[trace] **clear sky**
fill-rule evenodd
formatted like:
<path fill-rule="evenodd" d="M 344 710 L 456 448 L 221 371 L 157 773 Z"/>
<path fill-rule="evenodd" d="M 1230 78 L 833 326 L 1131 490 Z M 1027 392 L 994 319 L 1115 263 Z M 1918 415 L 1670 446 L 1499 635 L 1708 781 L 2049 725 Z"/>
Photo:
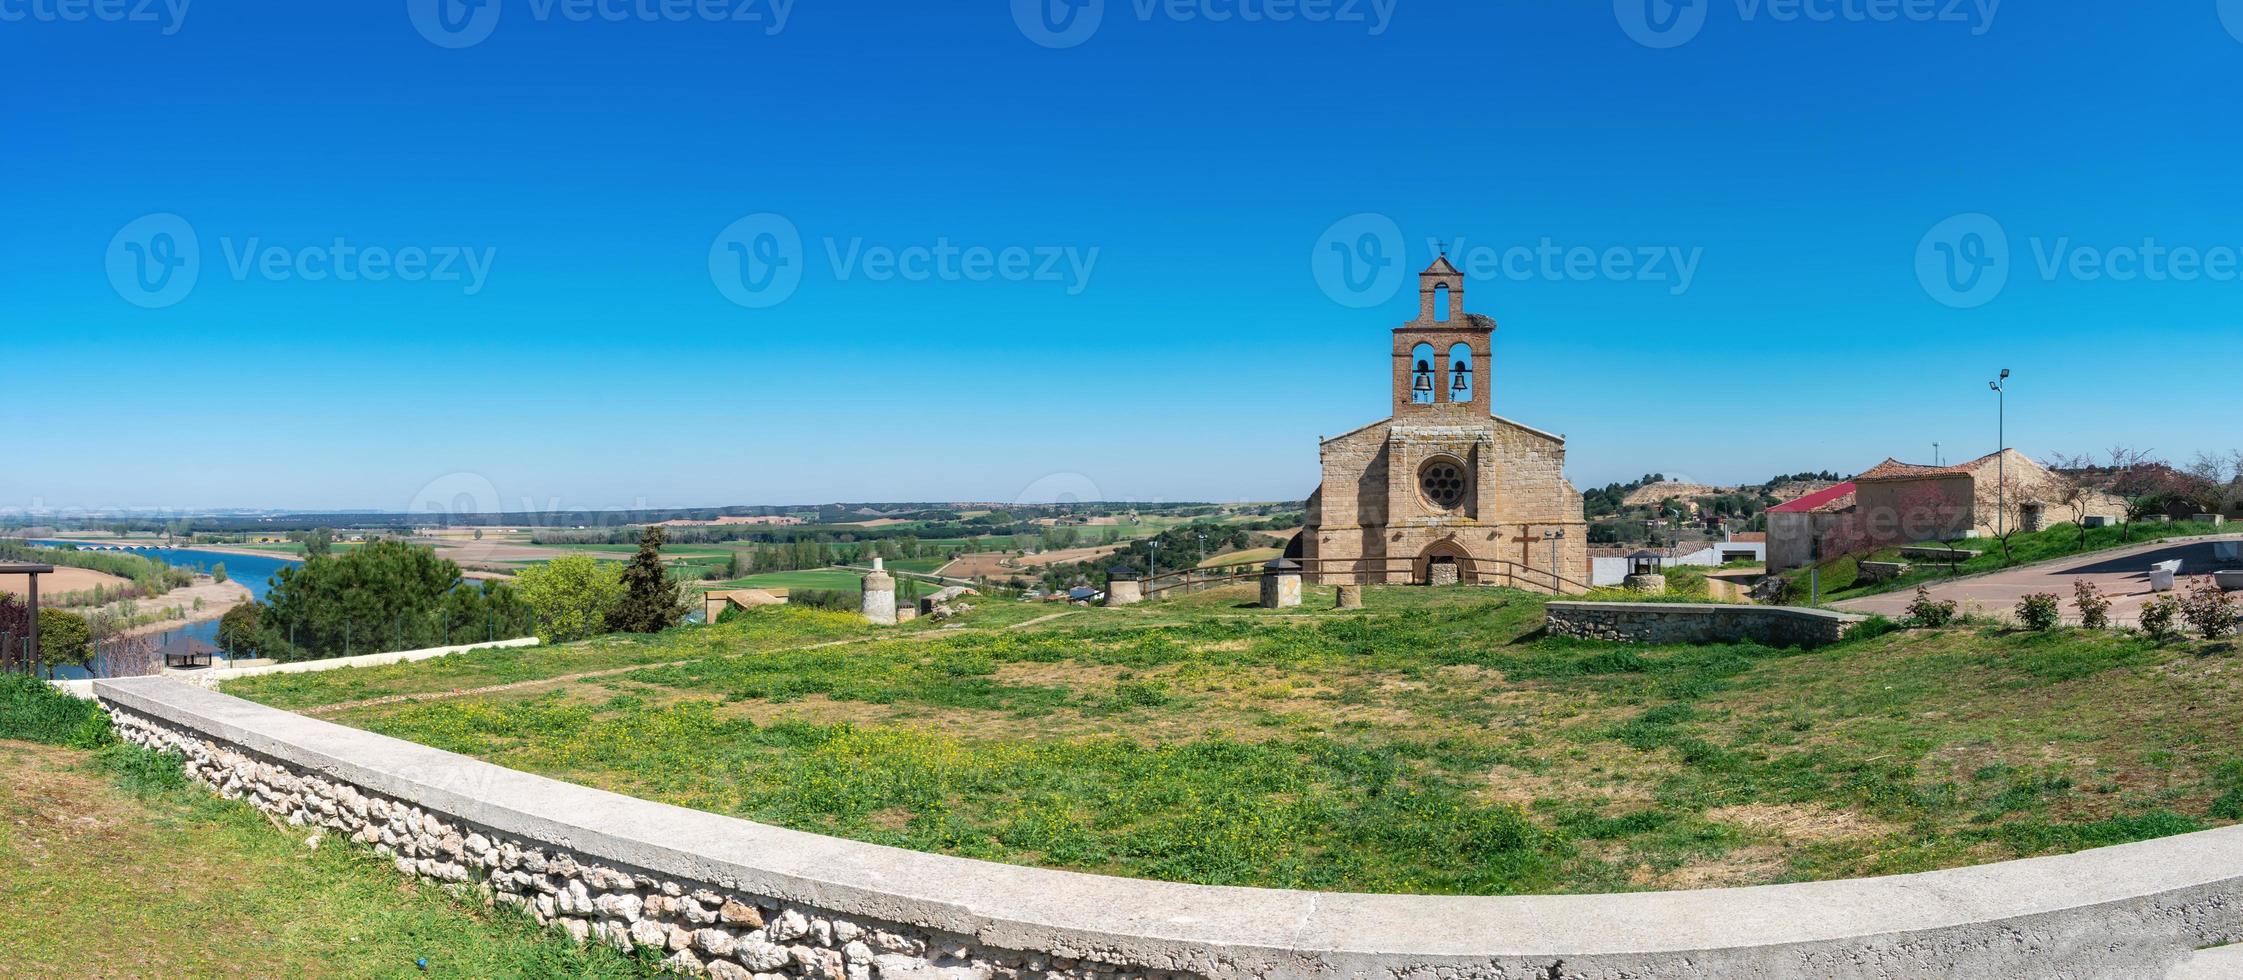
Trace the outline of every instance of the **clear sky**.
<path fill-rule="evenodd" d="M 1466 305 L 1499 319 L 1493 389 L 1497 413 L 1569 436 L 1572 479 L 1596 485 L 1653 470 L 1718 482 L 1994 449 L 1993 372 L 2010 367 L 2009 441 L 2032 456 L 2127 444 L 2182 458 L 2243 443 L 2243 285 L 2238 80 L 2243 78 L 2243 0 L 2132 4 L 1955 0 L 1331 0 L 832 2 L 821 0 L 390 0 L 362 3 L 0 0 L 0 265 L 0 365 L 9 395 L 0 510 L 117 506 L 409 507 L 429 491 L 495 493 L 507 508 L 1092 496 L 1139 500 L 1300 498 L 1316 482 L 1316 440 L 1384 416 L 1388 330 L 1414 312 L 1413 274 L 1444 240 L 1472 278 Z"/>

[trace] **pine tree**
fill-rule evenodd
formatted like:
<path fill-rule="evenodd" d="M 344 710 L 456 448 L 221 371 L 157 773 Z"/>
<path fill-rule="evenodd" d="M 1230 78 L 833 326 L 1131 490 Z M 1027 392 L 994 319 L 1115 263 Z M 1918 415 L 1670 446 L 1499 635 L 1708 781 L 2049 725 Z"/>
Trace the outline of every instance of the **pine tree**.
<path fill-rule="evenodd" d="M 643 530 L 637 553 L 621 574 L 626 594 L 609 615 L 609 629 L 618 632 L 654 633 L 675 626 L 688 614 L 689 606 L 682 584 L 672 579 L 661 563 L 660 550 L 664 540 L 663 527 L 651 526 Z"/>

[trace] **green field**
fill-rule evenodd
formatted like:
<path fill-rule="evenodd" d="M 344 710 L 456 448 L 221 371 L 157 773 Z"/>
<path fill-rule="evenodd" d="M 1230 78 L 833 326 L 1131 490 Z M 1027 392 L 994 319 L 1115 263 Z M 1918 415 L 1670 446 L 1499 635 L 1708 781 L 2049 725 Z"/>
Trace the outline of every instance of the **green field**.
<path fill-rule="evenodd" d="M 589 785 L 815 832 L 1003 861 L 1193 882 L 1370 891 L 1489 894 L 1706 887 L 1928 870 L 2184 832 L 2243 819 L 2243 677 L 2233 641 L 2156 644 L 2132 634 L 2018 633 L 1983 627 L 1883 632 L 1811 653 L 1752 645 L 1628 647 L 1543 637 L 1540 598 L 1492 589 L 1367 588 L 1364 612 L 1333 611 L 1331 589 L 1313 586 L 1301 610 L 1254 609 L 1249 587 L 1233 587 L 1169 601 L 1107 610 L 988 600 L 964 621 L 874 632 L 844 615 L 774 607 L 617 646 L 584 644 L 432 662 L 433 678 L 406 664 L 353 683 L 353 670 L 236 682 L 227 691 L 297 709 L 395 691 L 428 697 L 332 711 L 335 720 Z M 564 676 L 573 666 L 623 657 L 649 665 L 604 676 L 481 691 L 467 674 Z"/>

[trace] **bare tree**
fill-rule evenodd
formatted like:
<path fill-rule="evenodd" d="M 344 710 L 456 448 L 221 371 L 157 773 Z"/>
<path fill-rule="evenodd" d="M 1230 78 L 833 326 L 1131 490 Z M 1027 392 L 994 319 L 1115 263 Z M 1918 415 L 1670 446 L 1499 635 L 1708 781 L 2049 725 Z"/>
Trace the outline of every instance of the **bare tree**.
<path fill-rule="evenodd" d="M 2013 563 L 2012 540 L 2021 530 L 2020 522 L 2006 511 L 2022 502 L 2020 481 L 2014 476 L 2003 474 L 1993 480 L 1978 484 L 1975 491 L 1974 521 L 1992 529 L 1990 536 L 1999 544 L 2005 565 Z"/>
<path fill-rule="evenodd" d="M 2187 470 L 2188 475 L 2201 482 L 2199 503 L 2207 513 L 2225 514 L 2243 505 L 2243 451 L 2231 451 L 2224 455 L 2199 452 Z"/>
<path fill-rule="evenodd" d="M 2049 456 L 2043 464 L 2056 473 L 2058 479 L 2046 491 L 2051 503 L 2069 513 L 2077 531 L 2077 549 L 2083 551 L 2087 548 L 2086 518 L 2103 493 L 2090 486 L 2086 474 L 2096 468 L 2091 454 L 2070 455 L 2060 453 Z"/>

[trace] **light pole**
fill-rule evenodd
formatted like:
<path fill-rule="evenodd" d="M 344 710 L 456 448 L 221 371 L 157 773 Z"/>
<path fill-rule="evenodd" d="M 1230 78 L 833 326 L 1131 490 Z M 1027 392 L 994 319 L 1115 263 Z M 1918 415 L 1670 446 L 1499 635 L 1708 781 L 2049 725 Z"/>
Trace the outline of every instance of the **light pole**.
<path fill-rule="evenodd" d="M 1543 536 L 1550 544 L 1552 584 L 1553 596 L 1562 595 L 1561 582 L 1559 571 L 1559 542 L 1566 537 L 1564 528 L 1554 529 L 1544 529 Z"/>
<path fill-rule="evenodd" d="M 1998 414 L 1997 499 L 1997 538 L 2006 533 L 2006 381 L 2011 375 L 2010 369 L 2002 368 L 1997 379 L 1989 382 L 1989 387 L 1997 394 Z"/>

